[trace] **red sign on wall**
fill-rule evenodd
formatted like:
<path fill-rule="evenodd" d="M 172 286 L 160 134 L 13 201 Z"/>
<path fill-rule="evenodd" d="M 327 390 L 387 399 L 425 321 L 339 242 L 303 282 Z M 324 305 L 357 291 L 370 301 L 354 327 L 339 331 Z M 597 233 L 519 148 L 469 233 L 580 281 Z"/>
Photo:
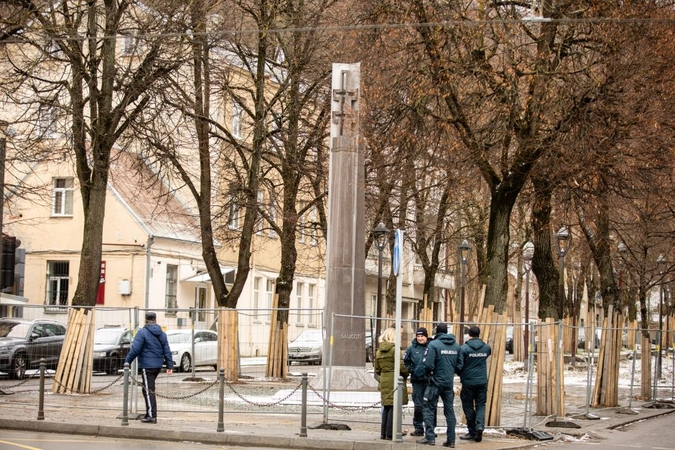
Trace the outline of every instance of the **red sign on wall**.
<path fill-rule="evenodd" d="M 103 305 L 105 300 L 105 289 L 106 267 L 106 262 L 102 260 L 101 265 L 100 279 L 97 293 L 96 302 L 97 305 Z"/>

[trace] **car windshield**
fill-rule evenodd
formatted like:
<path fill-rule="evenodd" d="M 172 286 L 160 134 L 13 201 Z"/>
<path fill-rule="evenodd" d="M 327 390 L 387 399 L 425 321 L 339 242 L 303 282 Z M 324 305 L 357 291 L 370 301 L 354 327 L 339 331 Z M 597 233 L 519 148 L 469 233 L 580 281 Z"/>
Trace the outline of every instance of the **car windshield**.
<path fill-rule="evenodd" d="M 26 323 L 18 322 L 2 322 L 0 325 L 0 337 L 21 338 L 26 338 L 30 328 L 30 324 Z"/>
<path fill-rule="evenodd" d="M 308 331 L 304 332 L 297 337 L 293 342 L 314 342 L 321 341 L 322 339 L 322 332 L 317 330 L 318 331 Z"/>
<path fill-rule="evenodd" d="M 191 334 L 189 333 L 177 333 L 173 334 L 169 334 L 167 335 L 168 339 L 168 342 L 171 344 L 189 343 L 191 338 Z"/>
<path fill-rule="evenodd" d="M 96 330 L 94 340 L 94 344 L 107 345 L 114 345 L 118 343 L 119 337 L 122 332 L 118 330 L 108 330 L 102 329 L 104 330 Z"/>

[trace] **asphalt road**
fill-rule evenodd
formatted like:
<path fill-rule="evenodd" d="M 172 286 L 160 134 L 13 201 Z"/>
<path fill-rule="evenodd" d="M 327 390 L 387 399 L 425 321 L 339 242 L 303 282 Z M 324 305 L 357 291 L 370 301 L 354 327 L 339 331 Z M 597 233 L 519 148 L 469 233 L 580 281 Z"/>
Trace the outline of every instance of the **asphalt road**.
<path fill-rule="evenodd" d="M 89 450 L 93 449 L 102 450 L 134 449 L 153 450 L 193 450 L 197 448 L 201 450 L 223 449 L 234 450 L 274 450 L 274 447 L 240 447 L 211 445 L 188 442 L 153 441 L 145 440 L 123 439 L 90 436 L 76 436 L 26 431 L 0 430 L 0 450 Z"/>
<path fill-rule="evenodd" d="M 667 414 L 651 419 L 637 422 L 615 430 L 610 430 L 603 433 L 602 440 L 557 444 L 555 448 L 574 449 L 602 450 L 643 449 L 662 450 L 675 449 L 675 428 L 672 423 L 674 419 L 673 414 Z"/>

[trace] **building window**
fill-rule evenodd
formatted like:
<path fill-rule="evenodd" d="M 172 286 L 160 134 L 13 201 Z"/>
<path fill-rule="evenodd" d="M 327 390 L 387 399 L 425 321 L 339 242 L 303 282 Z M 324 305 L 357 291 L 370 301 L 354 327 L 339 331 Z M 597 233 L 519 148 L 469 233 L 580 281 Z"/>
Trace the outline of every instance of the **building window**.
<path fill-rule="evenodd" d="M 264 219 L 262 215 L 263 214 L 258 214 L 257 218 L 256 227 L 256 234 L 261 235 L 263 232 Z M 259 209 L 263 207 L 264 195 L 263 191 L 258 191 L 257 196 L 257 201 Z"/>
<path fill-rule="evenodd" d="M 307 234 L 306 233 L 306 212 L 304 211 L 307 206 L 307 202 L 301 201 L 298 204 L 298 210 L 300 211 L 297 224 L 298 234 L 298 242 L 305 243 Z"/>
<path fill-rule="evenodd" d="M 298 224 L 299 236 L 298 241 L 302 243 L 307 243 L 314 246 L 318 244 L 316 233 L 317 211 L 316 206 L 308 206 L 308 202 L 301 201 L 299 204 L 299 209 L 302 213 L 298 219 Z"/>
<path fill-rule="evenodd" d="M 52 199 L 52 216 L 67 217 L 72 217 L 73 213 L 73 203 L 74 183 L 73 178 L 53 178 Z"/>
<path fill-rule="evenodd" d="M 244 110 L 242 106 L 235 100 L 233 104 L 232 117 L 232 134 L 234 138 L 241 139 L 242 137 L 242 132 L 243 114 Z"/>
<path fill-rule="evenodd" d="M 165 302 L 165 307 L 168 309 L 173 309 L 177 308 L 177 282 L 178 266 L 169 264 L 167 264 L 166 275 Z"/>
<path fill-rule="evenodd" d="M 39 105 L 38 116 L 36 127 L 36 133 L 38 138 L 46 139 L 55 137 L 55 130 L 57 114 L 57 110 L 54 106 L 46 104 Z"/>
<path fill-rule="evenodd" d="M 259 301 L 260 297 L 260 289 L 261 277 L 255 277 L 253 284 L 253 317 L 254 321 L 259 321 L 259 311 L 260 305 Z"/>
<path fill-rule="evenodd" d="M 206 313 L 205 309 L 208 307 L 207 302 L 207 292 L 206 288 L 202 287 L 196 287 L 196 294 L 195 304 L 197 309 L 196 320 L 198 322 L 205 322 L 206 318 Z"/>
<path fill-rule="evenodd" d="M 309 326 L 315 326 L 317 322 L 316 321 L 315 313 L 314 309 L 316 308 L 316 284 L 308 284 L 308 306 L 310 310 L 309 319 Z"/>
<path fill-rule="evenodd" d="M 69 272 L 69 261 L 47 261 L 47 287 L 46 304 L 53 306 L 66 306 L 68 302 Z"/>
<path fill-rule="evenodd" d="M 238 202 L 235 198 L 232 198 L 229 208 L 228 228 L 234 230 L 239 229 L 240 225 L 240 208 Z"/>
<path fill-rule="evenodd" d="M 277 234 L 274 228 L 275 227 L 271 225 L 276 223 L 277 210 L 274 201 L 270 200 L 269 209 L 268 211 L 270 219 L 270 226 L 269 230 L 268 235 L 271 238 L 276 238 Z"/>
<path fill-rule="evenodd" d="M 303 310 L 302 312 L 303 304 L 303 299 L 304 283 L 298 282 L 296 284 L 296 293 L 297 321 L 298 325 L 303 323 Z"/>
<path fill-rule="evenodd" d="M 139 40 L 137 36 L 131 34 L 127 34 L 123 36 L 122 49 L 122 55 L 132 55 L 137 52 L 139 45 Z"/>
<path fill-rule="evenodd" d="M 271 318 L 271 310 L 273 306 L 274 284 L 274 280 L 270 279 L 266 279 L 266 290 L 267 306 L 268 312 L 266 315 L 266 321 L 270 322 Z"/>
<path fill-rule="evenodd" d="M 308 230 L 309 241 L 310 245 L 314 246 L 318 245 L 317 235 L 316 231 L 317 215 L 317 211 L 316 206 L 311 206 L 309 213 L 309 217 L 310 221 L 308 225 L 309 229 Z"/>

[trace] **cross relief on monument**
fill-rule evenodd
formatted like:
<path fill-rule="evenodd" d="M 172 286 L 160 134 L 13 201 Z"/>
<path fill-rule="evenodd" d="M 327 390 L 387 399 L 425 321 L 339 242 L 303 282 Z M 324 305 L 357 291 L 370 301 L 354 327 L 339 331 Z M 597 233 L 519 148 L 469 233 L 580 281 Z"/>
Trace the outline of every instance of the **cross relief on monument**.
<path fill-rule="evenodd" d="M 348 89 L 348 83 L 349 71 L 342 71 L 340 76 L 341 84 L 339 89 L 333 89 L 333 101 L 339 103 L 339 110 L 335 111 L 333 107 L 332 118 L 333 123 L 339 125 L 339 136 L 343 136 L 345 122 L 347 122 L 350 134 L 353 133 L 357 122 L 355 118 L 359 117 L 355 111 L 358 107 L 358 88 L 354 89 Z"/>

